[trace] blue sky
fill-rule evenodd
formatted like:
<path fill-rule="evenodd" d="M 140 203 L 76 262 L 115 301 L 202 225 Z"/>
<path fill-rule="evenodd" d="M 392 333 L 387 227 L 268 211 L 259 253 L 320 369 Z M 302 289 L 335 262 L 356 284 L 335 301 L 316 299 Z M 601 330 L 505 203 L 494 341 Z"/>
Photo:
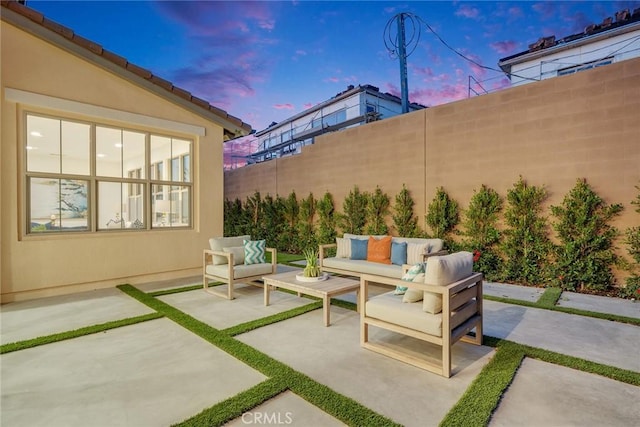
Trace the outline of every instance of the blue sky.
<path fill-rule="evenodd" d="M 164 78 L 238 117 L 259 130 L 326 100 L 345 89 L 348 85 L 371 84 L 383 91 L 399 95 L 399 61 L 388 54 L 383 37 L 387 22 L 401 11 L 413 13 L 431 26 L 449 45 L 480 64 L 497 69 L 498 59 L 522 51 L 542 36 L 555 35 L 559 38 L 580 32 L 590 23 L 598 23 L 620 10 L 640 8 L 640 1 L 520 1 L 516 2 L 476 1 L 259 1 L 252 2 L 192 1 L 42 1 L 28 0 L 27 5 L 91 40 Z M 465 60 L 444 46 L 424 25 L 420 25 L 419 40 L 408 60 L 408 81 L 410 101 L 433 106 L 467 97 L 469 76 L 474 76 L 488 91 L 509 85 L 503 73 L 481 68 Z"/>

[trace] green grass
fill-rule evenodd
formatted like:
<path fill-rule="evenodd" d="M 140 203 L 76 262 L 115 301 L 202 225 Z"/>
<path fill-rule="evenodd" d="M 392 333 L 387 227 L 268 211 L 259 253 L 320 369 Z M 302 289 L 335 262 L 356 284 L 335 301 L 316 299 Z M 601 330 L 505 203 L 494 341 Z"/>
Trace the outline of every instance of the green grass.
<path fill-rule="evenodd" d="M 225 333 L 231 336 L 235 336 L 258 328 L 289 319 L 317 309 L 322 308 L 322 301 L 317 301 L 310 304 L 283 312 L 255 320 L 247 322 L 222 330 Z"/>
<path fill-rule="evenodd" d="M 85 327 L 70 331 L 49 335 L 12 343 L 4 344 L 0 346 L 0 354 L 3 354 L 65 340 L 76 338 L 87 335 L 102 332 L 113 329 L 163 317 L 161 313 L 151 313 L 145 315 L 123 319 L 122 320 L 112 321 L 101 324 Z"/>
<path fill-rule="evenodd" d="M 562 293 L 562 289 L 554 287 L 548 287 L 540 297 L 537 302 L 537 305 L 541 307 L 548 308 L 556 307 L 556 305 Z"/>

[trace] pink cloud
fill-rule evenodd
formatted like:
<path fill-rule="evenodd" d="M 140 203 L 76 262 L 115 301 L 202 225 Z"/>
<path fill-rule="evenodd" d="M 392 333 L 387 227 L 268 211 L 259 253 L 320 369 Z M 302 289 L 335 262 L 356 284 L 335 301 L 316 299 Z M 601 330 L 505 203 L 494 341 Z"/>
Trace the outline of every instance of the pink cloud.
<path fill-rule="evenodd" d="M 531 6 L 532 9 L 539 14 L 544 18 L 549 18 L 553 16 L 556 12 L 556 6 L 552 2 L 548 1 L 537 3 Z"/>
<path fill-rule="evenodd" d="M 516 48 L 518 44 L 514 41 L 510 40 L 505 40 L 507 41 L 501 41 L 495 42 L 490 44 L 490 47 L 497 52 L 501 54 L 508 54 L 515 51 Z"/>
<path fill-rule="evenodd" d="M 226 142 L 223 146 L 223 155 L 224 169 L 227 170 L 246 165 L 247 161 L 246 156 L 257 151 L 258 147 L 259 141 L 255 136 L 251 135 Z"/>
<path fill-rule="evenodd" d="M 330 77 L 326 79 L 325 80 L 325 81 L 333 83 L 337 83 L 340 82 L 340 78 L 336 77 Z"/>
<path fill-rule="evenodd" d="M 275 104 L 274 103 L 273 108 L 280 110 L 293 110 L 294 108 L 295 107 L 291 104 L 289 103 L 286 103 L 282 104 Z"/>
<path fill-rule="evenodd" d="M 508 15 L 510 20 L 512 21 L 516 19 L 521 18 L 525 15 L 524 14 L 521 8 L 517 6 L 513 6 L 508 9 Z"/>
<path fill-rule="evenodd" d="M 468 98 L 468 85 L 461 83 L 457 83 L 455 84 L 446 84 L 438 88 L 423 88 L 414 90 L 410 92 L 410 98 L 412 102 L 417 102 L 423 105 L 434 106 L 443 104 L 457 100 Z"/>
<path fill-rule="evenodd" d="M 462 4 L 459 8 L 455 13 L 456 16 L 460 16 L 471 19 L 475 19 L 478 18 L 480 13 L 478 9 L 467 4 Z"/>

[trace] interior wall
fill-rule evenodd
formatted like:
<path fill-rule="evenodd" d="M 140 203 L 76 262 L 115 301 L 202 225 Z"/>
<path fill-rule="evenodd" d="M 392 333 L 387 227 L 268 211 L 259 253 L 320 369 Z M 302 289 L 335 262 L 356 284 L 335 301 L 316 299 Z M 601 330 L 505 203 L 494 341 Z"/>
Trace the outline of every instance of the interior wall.
<path fill-rule="evenodd" d="M 0 25 L 2 61 L 1 66 L 2 109 L 1 150 L 1 258 L 2 302 L 117 285 L 123 283 L 139 283 L 147 280 L 200 274 L 202 260 L 202 250 L 207 247 L 209 238 L 223 233 L 223 165 L 222 152 L 223 128 L 130 82 L 3 21 Z M 22 163 L 23 113 L 28 111 L 154 132 L 159 129 L 106 120 L 78 113 L 70 114 L 8 101 L 4 93 L 7 88 L 15 89 L 151 117 L 205 128 L 205 136 L 175 133 L 176 137 L 194 140 L 192 178 L 195 190 L 193 204 L 193 229 L 132 232 L 120 231 L 113 232 L 26 236 L 23 231 L 25 203 L 21 180 L 23 175 Z"/>
<path fill-rule="evenodd" d="M 633 59 L 587 71 L 512 88 L 415 112 L 318 137 L 314 145 L 305 147 L 299 155 L 248 166 L 225 173 L 225 197 L 231 200 L 238 198 L 243 201 L 255 191 L 286 196 L 293 190 L 301 197 L 311 192 L 318 198 L 329 191 L 340 211 L 345 197 L 355 184 L 363 191 L 373 191 L 379 185 L 393 200 L 405 182 L 416 203 L 415 212 L 423 229 L 427 205 L 433 198 L 438 187 L 442 186 L 465 209 L 474 192 L 484 183 L 504 197 L 521 176 L 532 185 L 545 186 L 549 195 L 546 205 L 558 205 L 581 177 L 608 203 L 623 203 L 624 211 L 613 223 L 621 230 L 640 224 L 639 216 L 630 202 L 636 198 L 640 181 L 640 59 Z"/>

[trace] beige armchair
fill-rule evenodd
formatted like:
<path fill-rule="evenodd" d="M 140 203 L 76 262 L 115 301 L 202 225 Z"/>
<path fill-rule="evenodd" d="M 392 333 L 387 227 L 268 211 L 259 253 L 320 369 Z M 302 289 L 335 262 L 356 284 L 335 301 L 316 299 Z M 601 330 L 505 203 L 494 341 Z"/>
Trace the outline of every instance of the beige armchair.
<path fill-rule="evenodd" d="M 252 264 L 245 264 L 243 241 L 252 239 L 248 235 L 233 237 L 217 237 L 209 240 L 210 248 L 203 251 L 203 288 L 208 293 L 230 299 L 234 299 L 234 285 L 237 281 L 254 285 L 263 286 L 256 280 L 261 280 L 262 276 L 276 273 L 277 263 L 277 251 L 273 248 L 265 248 L 265 252 L 271 252 L 271 262 Z M 214 289 L 209 287 L 209 280 L 222 282 L 228 284 L 226 293 Z"/>

